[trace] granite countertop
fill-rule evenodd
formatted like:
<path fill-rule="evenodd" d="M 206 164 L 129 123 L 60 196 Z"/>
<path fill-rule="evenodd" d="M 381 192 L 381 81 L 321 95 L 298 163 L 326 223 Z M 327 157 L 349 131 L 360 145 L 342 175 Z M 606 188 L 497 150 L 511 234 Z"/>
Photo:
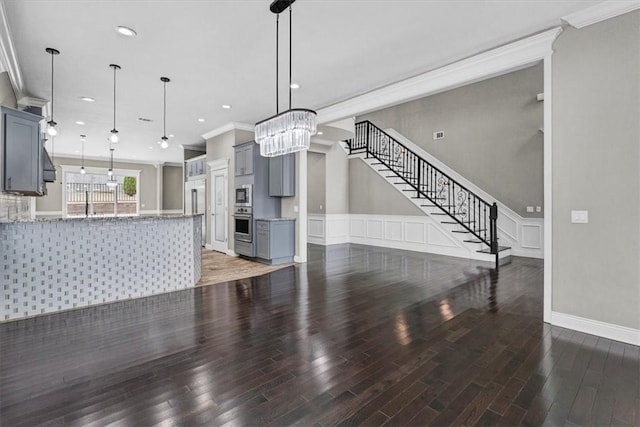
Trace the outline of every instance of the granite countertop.
<path fill-rule="evenodd" d="M 256 221 L 269 221 L 273 222 L 278 221 L 295 221 L 295 218 L 256 218 Z"/>
<path fill-rule="evenodd" d="M 67 218 L 59 218 L 61 217 L 49 218 L 45 217 L 33 219 L 7 220 L 0 220 L 0 224 L 23 223 L 48 222 L 73 221 L 87 222 L 94 221 L 144 221 L 155 220 L 178 219 L 191 218 L 203 215 L 201 214 L 176 214 L 174 215 L 146 215 L 132 216 L 110 217 L 89 217 Z"/>

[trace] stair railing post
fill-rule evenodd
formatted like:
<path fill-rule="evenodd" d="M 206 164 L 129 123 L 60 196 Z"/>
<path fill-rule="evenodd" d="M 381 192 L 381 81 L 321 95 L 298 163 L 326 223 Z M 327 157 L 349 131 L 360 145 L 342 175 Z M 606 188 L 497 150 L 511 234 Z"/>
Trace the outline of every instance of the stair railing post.
<path fill-rule="evenodd" d="M 490 233 L 491 253 L 497 254 L 498 252 L 497 224 L 498 212 L 498 208 L 497 203 L 494 202 L 490 209 Z"/>
<path fill-rule="evenodd" d="M 366 158 L 369 158 L 370 148 L 370 140 L 369 136 L 370 132 L 370 128 L 371 124 L 368 122 L 367 121 L 366 128 L 366 137 L 365 135 L 366 141 Z"/>

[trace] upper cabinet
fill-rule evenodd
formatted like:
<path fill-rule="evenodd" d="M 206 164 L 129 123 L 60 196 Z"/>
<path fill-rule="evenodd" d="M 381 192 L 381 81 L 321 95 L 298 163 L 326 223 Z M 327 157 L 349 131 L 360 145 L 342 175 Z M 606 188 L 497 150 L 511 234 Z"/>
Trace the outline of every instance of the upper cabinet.
<path fill-rule="evenodd" d="M 293 153 L 269 158 L 269 196 L 284 197 L 295 196 L 295 154 Z"/>
<path fill-rule="evenodd" d="M 190 159 L 185 162 L 185 171 L 186 179 L 206 175 L 206 155 Z"/>
<path fill-rule="evenodd" d="M 252 175 L 254 172 L 254 151 L 255 143 L 252 141 L 247 143 L 235 146 L 235 176 L 248 175 Z"/>
<path fill-rule="evenodd" d="M 45 178 L 50 182 L 55 180 L 55 172 L 51 173 L 52 168 L 46 152 L 43 147 L 40 131 L 40 122 L 43 117 L 22 111 L 2 107 L 2 166 L 3 174 L 2 179 L 3 191 L 31 196 L 42 196 L 46 194 Z M 47 172 L 45 176 L 45 168 Z"/>

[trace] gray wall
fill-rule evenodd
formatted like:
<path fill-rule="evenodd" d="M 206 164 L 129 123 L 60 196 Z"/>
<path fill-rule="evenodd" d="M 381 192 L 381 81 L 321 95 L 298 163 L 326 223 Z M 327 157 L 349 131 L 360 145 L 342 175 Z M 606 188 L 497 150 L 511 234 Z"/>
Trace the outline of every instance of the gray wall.
<path fill-rule="evenodd" d="M 205 154 L 205 151 L 201 151 L 188 149 L 185 148 L 183 151 L 183 160 L 185 161 L 198 156 Z"/>
<path fill-rule="evenodd" d="M 349 213 L 349 159 L 346 153 L 338 143 L 334 143 L 326 153 L 326 188 L 330 189 L 326 192 L 326 203 L 325 214 L 340 214 Z M 315 184 L 309 180 L 308 187 L 311 187 Z"/>
<path fill-rule="evenodd" d="M 183 210 L 183 195 L 184 187 L 183 168 L 180 166 L 171 166 L 165 165 L 163 168 L 163 178 L 162 189 L 163 193 L 162 202 L 163 206 L 162 207 L 163 210 Z"/>
<path fill-rule="evenodd" d="M 129 163 L 114 161 L 113 166 L 116 169 L 125 169 L 140 170 L 140 210 L 156 210 L 157 206 L 157 170 L 155 166 L 149 164 Z M 62 172 L 60 165 L 81 166 L 81 159 L 59 157 L 55 156 L 54 161 L 56 168 L 57 179 L 56 182 L 47 184 L 47 196 L 36 198 L 36 211 L 62 211 Z M 97 167 L 108 168 L 110 163 L 106 160 L 91 160 L 87 159 L 85 162 L 85 167 Z"/>
<path fill-rule="evenodd" d="M 354 214 L 406 215 L 426 215 L 414 205 L 402 194 L 374 171 L 365 162 L 357 158 L 349 159 L 349 213 Z"/>
<path fill-rule="evenodd" d="M 393 128 L 491 195 L 524 217 L 538 217 L 543 214 L 527 213 L 526 206 L 543 206 L 543 137 L 540 131 L 543 121 L 543 104 L 536 100 L 536 95 L 543 91 L 543 68 L 539 65 L 424 98 L 416 100 L 358 117 L 358 121 L 368 119 L 382 129 Z M 433 141 L 434 131 L 445 131 L 445 139 Z"/>
<path fill-rule="evenodd" d="M 307 208 L 308 213 L 323 214 L 325 213 L 326 205 L 326 197 L 325 199 L 326 189 L 325 185 L 326 179 L 326 154 L 313 152 L 309 151 L 307 158 L 307 173 L 308 179 Z"/>
<path fill-rule="evenodd" d="M 640 127 L 640 12 L 636 11 L 579 30 L 567 28 L 556 41 L 553 61 L 553 310 L 560 312 L 632 328 L 640 328 L 640 226 Z M 570 214 L 572 210 L 589 210 L 589 224 L 570 224 Z"/>
<path fill-rule="evenodd" d="M 17 100 L 11 84 L 9 76 L 7 72 L 2 72 L 0 75 L 0 105 L 7 106 L 13 108 L 17 108 Z"/>

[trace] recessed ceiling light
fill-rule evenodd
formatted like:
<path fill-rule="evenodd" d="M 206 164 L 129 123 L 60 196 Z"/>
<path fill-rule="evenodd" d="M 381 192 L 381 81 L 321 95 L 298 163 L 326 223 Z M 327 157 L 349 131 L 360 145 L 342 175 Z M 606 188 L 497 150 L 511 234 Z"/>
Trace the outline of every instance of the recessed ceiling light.
<path fill-rule="evenodd" d="M 231 109 L 232 107 L 232 106 L 227 104 L 223 104 L 222 107 L 224 109 Z"/>
<path fill-rule="evenodd" d="M 317 135 L 323 135 L 323 132 L 319 131 L 318 130 Z"/>
<path fill-rule="evenodd" d="M 205 122 L 205 119 L 203 118 L 198 118 L 198 120 L 197 118 L 198 122 Z"/>
<path fill-rule="evenodd" d="M 76 121 L 75 124 L 80 125 L 85 125 L 85 122 L 81 121 Z"/>
<path fill-rule="evenodd" d="M 117 26 L 116 29 L 117 32 L 125 36 L 129 37 L 133 37 L 137 35 L 137 32 L 134 30 L 128 27 L 124 26 Z"/>
<path fill-rule="evenodd" d="M 173 138 L 176 136 L 174 134 L 170 134 L 169 137 L 169 138 Z"/>
<path fill-rule="evenodd" d="M 80 98 L 82 100 L 86 102 L 95 102 L 95 99 L 91 97 L 88 97 L 84 96 Z"/>
<path fill-rule="evenodd" d="M 80 153 L 80 150 L 75 150 L 75 153 Z"/>
<path fill-rule="evenodd" d="M 153 148 L 153 146 L 149 146 L 148 149 L 152 150 Z"/>
<path fill-rule="evenodd" d="M 290 88 L 293 89 L 299 89 L 300 87 L 300 85 L 296 83 L 291 83 Z"/>
<path fill-rule="evenodd" d="M 140 121 L 147 122 L 152 122 L 153 120 L 148 118 L 140 117 L 138 117 L 139 122 Z"/>

